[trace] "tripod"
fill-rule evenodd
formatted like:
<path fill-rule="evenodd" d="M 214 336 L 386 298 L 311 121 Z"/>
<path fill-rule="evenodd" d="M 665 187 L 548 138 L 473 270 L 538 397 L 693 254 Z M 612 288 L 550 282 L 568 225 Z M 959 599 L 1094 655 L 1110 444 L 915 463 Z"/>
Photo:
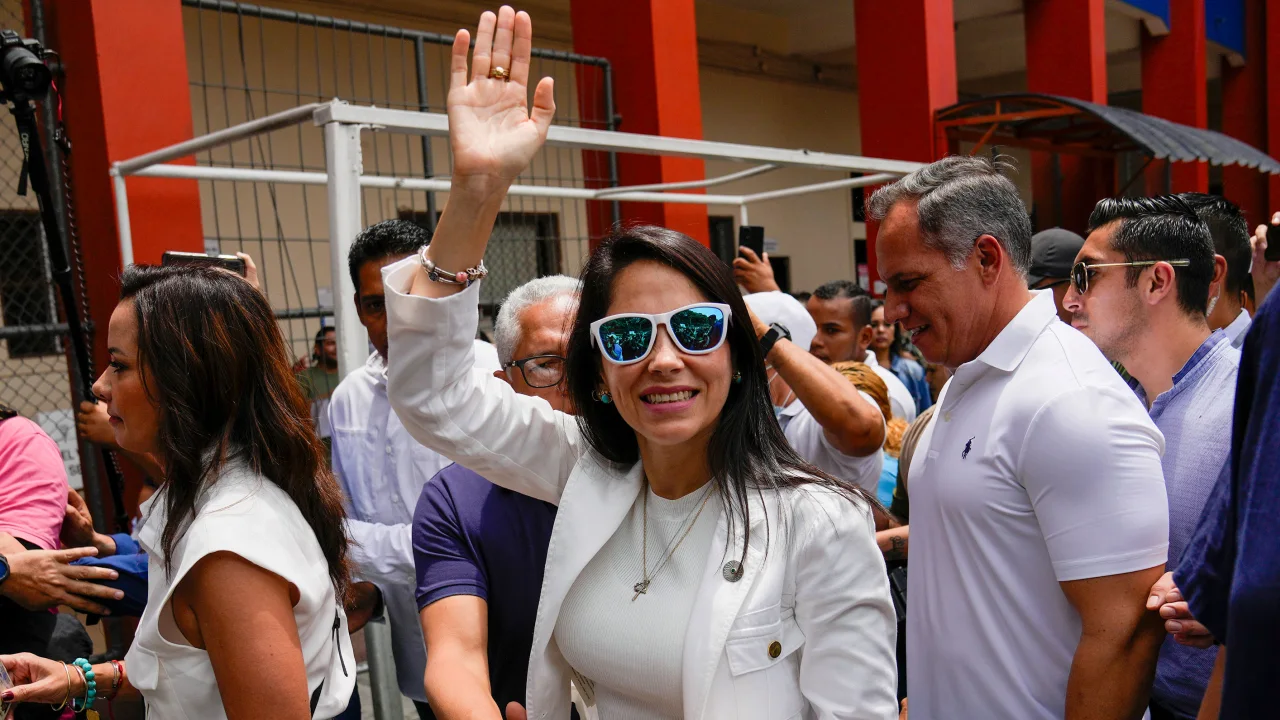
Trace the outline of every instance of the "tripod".
<path fill-rule="evenodd" d="M 0 101 L 8 104 L 15 119 L 24 156 L 24 171 L 19 180 L 19 194 L 24 194 L 28 178 L 37 198 L 54 282 L 57 288 L 68 326 L 73 358 L 83 385 L 80 389 L 84 399 L 98 402 L 92 390 L 93 377 L 89 360 L 91 352 L 72 285 L 72 272 L 54 208 L 44 153 L 32 99 L 23 93 L 6 90 L 0 92 Z M 123 500 L 123 477 L 110 451 L 102 449 L 113 507 L 115 526 L 118 531 L 128 532 L 129 523 Z M 86 482 L 97 481 L 87 477 Z"/>

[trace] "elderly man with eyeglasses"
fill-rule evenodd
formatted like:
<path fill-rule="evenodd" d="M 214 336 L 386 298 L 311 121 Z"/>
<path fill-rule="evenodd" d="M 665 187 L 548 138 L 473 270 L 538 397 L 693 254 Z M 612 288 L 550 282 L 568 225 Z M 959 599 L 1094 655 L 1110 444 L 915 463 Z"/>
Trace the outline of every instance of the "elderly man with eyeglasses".
<path fill-rule="evenodd" d="M 428 652 L 424 686 L 435 711 L 442 717 L 493 716 L 510 702 L 524 703 L 530 653 L 546 555 L 556 512 L 555 505 L 496 486 L 460 464 L 444 468 L 423 488 L 413 519 L 413 548 L 417 570 L 417 603 Z M 566 348 L 579 296 L 579 281 L 560 275 L 535 279 L 513 290 L 501 306 L 495 325 L 495 340 L 502 369 L 493 373 L 522 395 L 542 398 L 552 410 L 573 414 L 574 408 L 563 379 Z"/>
<path fill-rule="evenodd" d="M 1121 363 L 1135 380 L 1134 389 L 1147 406 L 1169 449 L 1162 461 L 1168 498 L 1170 539 L 1167 568 L 1177 567 L 1190 541 L 1214 484 L 1228 476 L 1235 389 L 1241 354 L 1224 330 L 1210 331 L 1209 290 L 1215 276 L 1215 251 L 1209 228 L 1185 200 L 1175 195 L 1150 198 L 1122 198 L 1099 201 L 1091 219 L 1092 231 L 1078 255 L 1065 305 L 1073 314 L 1072 324 L 1092 339 L 1109 359 Z M 1216 651 L 1185 646 L 1169 635 L 1162 646 L 1152 691 L 1151 720 L 1195 719 L 1212 671 Z"/>

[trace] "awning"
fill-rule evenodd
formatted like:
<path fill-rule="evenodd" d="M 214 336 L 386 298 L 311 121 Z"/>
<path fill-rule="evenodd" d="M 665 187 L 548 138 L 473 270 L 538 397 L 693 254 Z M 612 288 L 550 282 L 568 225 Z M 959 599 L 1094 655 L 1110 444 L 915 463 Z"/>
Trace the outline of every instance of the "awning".
<path fill-rule="evenodd" d="M 1280 162 L 1248 144 L 1215 131 L 1190 127 L 1124 108 L 1100 105 L 1072 98 L 1040 94 L 1023 93 L 991 96 L 957 104 L 938 110 L 936 116 L 936 130 L 948 139 L 1026 148 L 1043 151 L 1105 157 L 1124 152 L 1140 152 L 1155 159 L 1177 162 L 1206 162 L 1218 166 L 1239 165 L 1271 174 L 1280 174 Z"/>

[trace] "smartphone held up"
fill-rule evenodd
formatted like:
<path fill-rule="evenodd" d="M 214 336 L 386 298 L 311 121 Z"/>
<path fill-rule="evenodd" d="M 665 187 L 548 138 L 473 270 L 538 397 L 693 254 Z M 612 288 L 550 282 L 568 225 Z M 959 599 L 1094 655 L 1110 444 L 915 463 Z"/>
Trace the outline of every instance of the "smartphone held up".
<path fill-rule="evenodd" d="M 243 259 L 234 255 L 210 255 L 206 254 L 174 251 L 167 251 L 162 254 L 161 266 L 208 266 L 224 269 L 244 277 L 246 273 L 246 265 Z"/>

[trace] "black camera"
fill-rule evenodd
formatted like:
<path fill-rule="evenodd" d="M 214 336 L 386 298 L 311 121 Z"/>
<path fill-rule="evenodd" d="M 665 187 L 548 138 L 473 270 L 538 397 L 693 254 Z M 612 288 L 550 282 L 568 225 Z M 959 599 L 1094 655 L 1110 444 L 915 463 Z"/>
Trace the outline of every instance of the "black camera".
<path fill-rule="evenodd" d="M 0 84 L 8 98 L 16 100 L 37 99 L 43 97 L 51 85 L 52 73 L 43 60 L 47 52 L 36 39 L 23 39 L 13 30 L 0 30 Z"/>

